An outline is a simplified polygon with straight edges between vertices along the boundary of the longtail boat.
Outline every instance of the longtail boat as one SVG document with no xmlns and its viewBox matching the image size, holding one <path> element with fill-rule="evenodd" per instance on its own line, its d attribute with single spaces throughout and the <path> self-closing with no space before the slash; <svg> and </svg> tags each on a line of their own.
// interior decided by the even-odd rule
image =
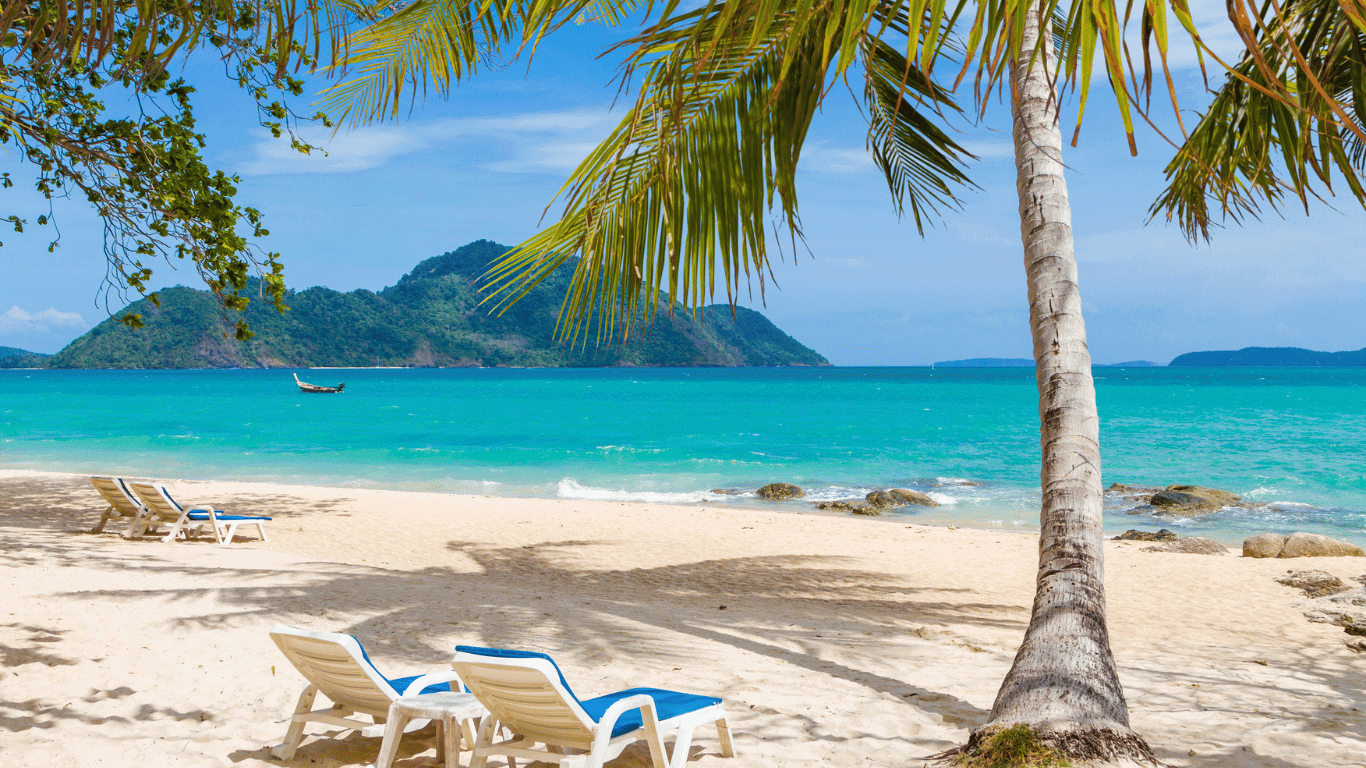
<svg viewBox="0 0 1366 768">
<path fill-rule="evenodd" d="M 334 387 L 314 385 L 300 381 L 297 374 L 293 374 L 296 382 L 302 392 L 309 393 L 341 393 L 345 385 L 342 383 Z"/>
</svg>

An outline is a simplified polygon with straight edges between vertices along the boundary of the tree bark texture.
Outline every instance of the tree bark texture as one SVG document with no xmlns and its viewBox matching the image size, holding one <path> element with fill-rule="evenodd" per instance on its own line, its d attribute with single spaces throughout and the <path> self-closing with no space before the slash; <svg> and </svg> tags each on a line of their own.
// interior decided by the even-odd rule
<svg viewBox="0 0 1366 768">
<path fill-rule="evenodd" d="M 1026 724 L 1057 747 L 1077 758 L 1152 757 L 1147 745 L 1128 728 L 1128 710 L 1109 645 L 1104 587 L 1101 471 L 1097 409 L 1079 291 L 1058 116 L 1056 56 L 1051 35 L 1044 35 L 1040 46 L 1040 10 L 1029 8 L 1024 38 L 1012 69 L 1013 136 L 1017 167 L 1017 185 L 1039 401 L 1042 497 L 1039 571 L 1031 621 L 1012 668 L 1001 687 L 987 723 L 974 738 L 1017 724 Z"/>
</svg>

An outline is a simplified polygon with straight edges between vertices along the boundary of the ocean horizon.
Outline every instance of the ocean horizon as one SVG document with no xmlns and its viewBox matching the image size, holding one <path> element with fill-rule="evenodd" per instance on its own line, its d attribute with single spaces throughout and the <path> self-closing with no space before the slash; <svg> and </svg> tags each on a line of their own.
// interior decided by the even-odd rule
<svg viewBox="0 0 1366 768">
<path fill-rule="evenodd" d="M 900 487 L 923 491 L 942 506 L 893 508 L 885 515 L 910 522 L 1036 531 L 1040 492 L 1037 402 L 1033 368 L 823 368 L 402 369 L 148 370 L 0 370 L 0 468 L 187 479 L 232 480 L 499 496 L 749 506 L 813 513 L 815 501 L 859 500 L 871 490 Z M 1366 543 L 1366 368 L 1096 368 L 1104 483 L 1160 486 L 1189 483 L 1228 490 L 1259 506 L 1182 519 L 1129 513 L 1136 503 L 1107 493 L 1106 531 L 1168 528 L 1182 535 L 1206 535 L 1232 544 L 1251 533 L 1309 531 Z M 754 489 L 771 482 L 793 482 L 806 490 L 807 498 L 777 503 L 756 498 Z M 292 372 L 315 384 L 347 383 L 342 395 L 302 395 L 294 385 Z M 320 370 L 346 372 L 322 379 Z"/>
</svg>

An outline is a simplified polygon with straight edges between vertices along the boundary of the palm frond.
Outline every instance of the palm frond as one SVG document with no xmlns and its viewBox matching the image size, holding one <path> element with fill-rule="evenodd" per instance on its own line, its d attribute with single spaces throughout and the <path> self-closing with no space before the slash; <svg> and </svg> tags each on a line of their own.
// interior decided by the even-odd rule
<svg viewBox="0 0 1366 768">
<path fill-rule="evenodd" d="M 1362 130 L 1366 88 L 1366 38 L 1357 19 L 1335 0 L 1311 0 L 1283 8 L 1284 17 L 1273 18 L 1262 31 L 1256 52 L 1249 52 L 1231 73 L 1202 118 L 1166 169 L 1168 184 L 1149 212 L 1175 222 L 1189 239 L 1209 238 L 1210 223 L 1258 216 L 1264 203 L 1276 211 L 1288 196 L 1305 206 L 1316 196 L 1333 193 L 1336 175 L 1354 199 L 1366 206 L 1366 193 L 1360 175 L 1366 153 Z M 1292 45 L 1303 53 L 1304 67 L 1284 52 Z"/>
<path fill-rule="evenodd" d="M 665 294 L 693 310 L 716 293 L 718 276 L 729 301 L 735 302 L 743 280 L 758 279 L 761 295 L 770 266 L 768 234 L 795 242 L 801 237 L 796 198 L 796 169 L 808 128 L 832 77 L 840 74 L 847 36 L 822 13 L 737 13 L 726 3 L 715 2 L 644 31 L 633 43 L 632 65 L 645 70 L 637 102 L 611 135 L 577 168 L 561 192 L 565 208 L 560 220 L 507 256 L 491 270 L 492 299 L 506 307 L 567 261 L 580 253 L 561 317 L 561 336 L 575 339 L 592 325 L 599 339 L 629 331 L 637 316 L 649 321 Z M 864 61 L 871 118 L 869 146 L 900 207 L 905 200 L 920 226 L 925 212 L 955 202 L 954 187 L 969 183 L 960 166 L 968 154 L 916 106 L 958 108 L 898 51 L 865 35 L 847 42 Z"/>
<path fill-rule="evenodd" d="M 681 17 L 673 30 L 651 30 L 641 37 L 641 57 L 653 57 L 635 104 L 611 135 L 582 162 L 561 191 L 566 210 L 559 221 L 520 246 L 491 269 L 492 298 L 504 305 L 516 300 L 574 254 L 580 254 L 561 316 L 561 334 L 574 339 L 593 319 L 599 334 L 628 333 L 644 293 L 646 318 L 651 317 L 662 291 L 693 308 L 715 291 L 719 271 L 728 297 L 734 301 L 742 277 L 757 276 L 761 293 L 768 264 L 767 238 L 770 214 L 793 241 L 800 237 L 795 191 L 796 167 L 806 132 L 821 98 L 826 78 L 823 30 L 791 23 L 790 17 L 776 17 L 760 34 L 742 24 L 729 39 L 717 39 L 707 34 L 726 20 L 726 9 L 714 4 Z"/>
<path fill-rule="evenodd" d="M 902 54 L 881 39 L 870 38 L 865 41 L 865 99 L 870 118 L 867 145 L 875 162 L 886 178 L 898 214 L 903 214 L 908 203 L 918 230 L 923 234 L 925 213 L 939 214 L 940 207 L 957 207 L 956 186 L 972 186 L 962 167 L 964 158 L 976 158 L 954 141 L 929 117 L 915 107 L 919 104 L 959 114 L 958 106 L 920 70 L 910 64 Z"/>
</svg>

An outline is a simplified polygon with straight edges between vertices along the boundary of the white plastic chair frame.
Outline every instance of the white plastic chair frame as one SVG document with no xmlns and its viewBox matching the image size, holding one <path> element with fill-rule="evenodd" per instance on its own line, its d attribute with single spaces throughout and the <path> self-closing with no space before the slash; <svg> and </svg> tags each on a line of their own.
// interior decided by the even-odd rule
<svg viewBox="0 0 1366 768">
<path fill-rule="evenodd" d="M 723 756 L 734 757 L 727 715 L 720 703 L 660 721 L 651 695 L 637 694 L 612 703 L 597 723 L 583 710 L 573 695 L 563 687 L 559 669 L 547 659 L 494 657 L 458 652 L 451 664 L 470 690 L 491 713 L 482 719 L 469 768 L 485 768 L 489 756 L 508 757 L 510 766 L 517 757 L 559 764 L 563 768 L 601 768 L 605 762 L 618 757 L 627 745 L 642 738 L 648 743 L 654 768 L 682 768 L 686 762 L 695 727 L 715 722 Z M 613 738 L 612 733 L 619 718 L 633 709 L 641 709 L 642 727 Z M 666 749 L 662 734 L 677 728 L 672 757 Z M 494 737 L 500 727 L 512 731 L 513 740 L 494 743 Z M 534 749 L 536 744 L 544 745 L 546 749 Z M 582 750 L 583 754 L 573 754 L 570 750 Z"/>
<path fill-rule="evenodd" d="M 254 525 L 262 541 L 268 541 L 264 528 L 265 519 L 249 518 L 241 520 L 223 520 L 218 517 L 219 511 L 207 506 L 193 510 L 207 512 L 208 520 L 190 520 L 189 515 L 192 510 L 183 507 L 168 495 L 164 487 L 143 483 L 129 483 L 130 488 L 141 500 L 149 512 L 147 519 L 158 523 L 165 522 L 171 524 L 171 529 L 162 541 L 172 542 L 178 534 L 187 538 L 207 524 L 213 532 L 216 542 L 224 546 L 231 545 L 238 525 Z"/>
<path fill-rule="evenodd" d="M 108 504 L 99 521 L 92 529 L 91 533 L 101 533 L 110 518 L 116 516 L 130 518 L 128 529 L 124 535 L 129 538 L 141 535 L 147 524 L 147 510 L 144 504 L 129 491 L 121 478 L 111 477 L 90 477 L 91 483 Z"/>
<path fill-rule="evenodd" d="M 363 736 L 374 737 L 382 735 L 391 704 L 403 695 L 418 693 L 430 686 L 440 683 L 461 683 L 459 675 L 450 669 L 418 676 L 402 691 L 398 691 L 370 664 L 356 638 L 346 634 L 314 632 L 276 624 L 270 632 L 272 639 L 290 662 L 309 682 L 300 695 L 283 742 L 272 749 L 272 754 L 279 759 L 291 759 L 301 742 L 305 725 L 310 722 L 324 723 L 345 729 L 361 731 Z M 332 707 L 312 710 L 319 692 L 332 702 Z M 423 727 L 430 721 L 417 719 L 407 723 L 406 733 Z M 368 714 L 372 723 L 350 718 Z M 449 736 L 443 733 L 438 745 L 451 741 Z"/>
</svg>

